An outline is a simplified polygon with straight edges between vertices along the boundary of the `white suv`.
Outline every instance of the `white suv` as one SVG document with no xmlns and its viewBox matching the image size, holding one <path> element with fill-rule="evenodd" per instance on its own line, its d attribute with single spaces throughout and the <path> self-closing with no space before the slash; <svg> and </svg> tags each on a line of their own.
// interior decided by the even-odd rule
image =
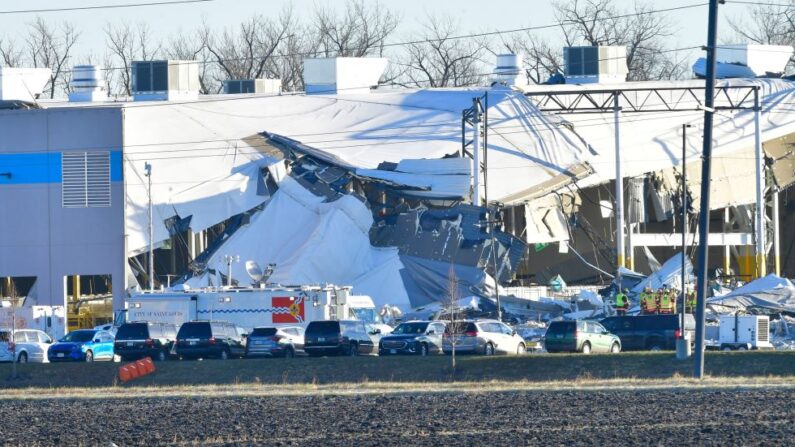
<svg viewBox="0 0 795 447">
<path fill-rule="evenodd" d="M 454 324 L 448 323 L 442 342 L 442 347 L 445 354 L 451 353 L 453 349 L 453 342 L 455 342 L 455 353 L 467 353 L 489 355 L 493 355 L 497 353 L 521 355 L 526 353 L 526 345 L 524 339 L 511 328 L 503 323 L 496 320 L 478 320 L 474 321 L 459 321 Z"/>
<path fill-rule="evenodd" d="M 48 362 L 47 351 L 53 340 L 43 331 L 32 329 L 20 329 L 15 332 L 13 338 L 13 342 L 11 342 L 11 331 L 7 329 L 0 329 L 0 361 L 7 362 L 14 360 L 20 363 L 35 362 L 39 363 Z M 15 359 L 13 358 L 14 350 L 16 355 Z"/>
</svg>

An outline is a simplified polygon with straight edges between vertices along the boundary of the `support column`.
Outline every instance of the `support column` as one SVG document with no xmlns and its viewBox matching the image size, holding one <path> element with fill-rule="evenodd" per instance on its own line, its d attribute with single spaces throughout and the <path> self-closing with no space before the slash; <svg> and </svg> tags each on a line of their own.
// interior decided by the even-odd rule
<svg viewBox="0 0 795 447">
<path fill-rule="evenodd" d="M 619 106 L 619 93 L 614 91 L 614 134 L 615 138 L 614 142 L 615 146 L 615 205 L 616 229 L 616 237 L 617 267 L 624 267 L 625 265 L 624 228 L 624 202 L 623 177 L 621 167 L 620 134 L 620 120 L 621 110 Z"/>
<path fill-rule="evenodd" d="M 761 141 L 761 132 L 760 121 L 761 109 L 759 96 L 760 92 L 759 86 L 754 88 L 754 129 L 756 192 L 755 223 L 755 244 L 756 266 L 756 278 L 766 276 L 765 207 L 764 195 L 765 185 L 764 160 Z"/>
<path fill-rule="evenodd" d="M 473 191 L 472 204 L 476 206 L 480 206 L 480 178 L 480 122 L 479 103 L 476 97 L 473 101 L 473 127 L 474 131 L 473 140 Z"/>
<path fill-rule="evenodd" d="M 731 262 L 731 246 L 727 245 L 724 247 L 723 268 L 725 273 L 728 274 L 730 268 Z M 724 210 L 724 222 L 723 229 L 724 233 L 728 233 L 731 229 L 729 228 L 730 220 L 730 211 L 728 206 Z"/>
<path fill-rule="evenodd" d="M 774 255 L 774 263 L 775 273 L 777 276 L 781 276 L 780 254 L 780 238 L 779 195 L 779 191 L 772 192 L 772 215 L 773 235 L 774 245 L 773 243 Z"/>
</svg>

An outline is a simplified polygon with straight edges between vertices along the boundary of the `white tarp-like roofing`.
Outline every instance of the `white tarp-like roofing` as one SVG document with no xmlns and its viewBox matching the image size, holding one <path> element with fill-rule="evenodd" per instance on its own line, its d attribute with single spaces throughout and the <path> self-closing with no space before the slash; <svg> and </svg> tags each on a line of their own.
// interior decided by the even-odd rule
<svg viewBox="0 0 795 447">
<path fill-rule="evenodd" d="M 124 158 L 127 200 L 128 252 L 139 252 L 146 248 L 148 193 L 143 163 L 152 164 L 155 241 L 166 240 L 168 233 L 163 221 L 178 214 L 182 219 L 192 215 L 191 227 L 197 231 L 262 203 L 267 198 L 257 195 L 258 170 L 276 161 L 263 152 L 265 142 L 250 137 L 264 131 L 289 137 L 319 150 L 375 178 L 436 190 L 442 196 L 467 190 L 461 168 L 454 162 L 438 162 L 442 157 L 461 152 L 461 110 L 472 106 L 472 99 L 488 92 L 489 119 L 488 194 L 492 201 L 530 189 L 551 179 L 569 177 L 569 169 L 580 165 L 591 156 L 584 144 L 571 132 L 539 113 L 521 93 L 502 88 L 476 89 L 392 90 L 368 94 L 344 95 L 225 96 L 204 98 L 194 101 L 124 103 Z M 381 162 L 398 163 L 397 171 L 376 171 Z"/>
<path fill-rule="evenodd" d="M 221 258 L 225 255 L 240 255 L 241 262 L 232 265 L 232 276 L 242 284 L 251 283 L 245 269 L 245 260 L 255 260 L 259 265 L 276 264 L 270 282 L 288 285 L 330 283 L 340 285 L 351 285 L 355 294 L 371 295 L 378 307 L 389 304 L 405 309 L 411 308 L 400 274 L 402 266 L 397 249 L 372 247 L 370 243 L 369 231 L 373 221 L 371 213 L 364 204 L 353 196 L 346 195 L 332 202 L 324 202 L 325 198 L 316 196 L 289 177 L 280 182 L 280 187 L 263 211 L 255 214 L 247 226 L 233 234 L 207 262 L 210 268 L 226 271 L 226 265 Z M 191 287 L 208 286 L 208 275 L 191 279 L 188 283 Z"/>
</svg>

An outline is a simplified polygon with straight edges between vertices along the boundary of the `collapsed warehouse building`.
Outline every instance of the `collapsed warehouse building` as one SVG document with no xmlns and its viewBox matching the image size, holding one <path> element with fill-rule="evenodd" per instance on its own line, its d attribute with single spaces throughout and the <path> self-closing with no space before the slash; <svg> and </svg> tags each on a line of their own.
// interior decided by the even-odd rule
<svg viewBox="0 0 795 447">
<path fill-rule="evenodd" d="M 59 307 L 70 328 L 110 319 L 105 308 L 80 321 L 93 301 L 110 302 L 118 310 L 131 289 L 149 287 L 146 254 L 153 243 L 155 287 L 182 283 L 184 287 L 251 283 L 244 261 L 274 265 L 271 282 L 285 284 L 337 283 L 353 286 L 356 293 L 371 295 L 378 305 L 392 305 L 407 310 L 445 298 L 450 270 L 460 279 L 458 295 L 492 296 L 495 276 L 501 286 L 543 284 L 559 273 L 570 283 L 603 284 L 620 267 L 649 273 L 659 259 L 669 258 L 680 246 L 683 142 L 687 171 L 688 219 L 694 220 L 699 178 L 703 81 L 624 83 L 598 76 L 589 84 L 517 86 L 519 76 L 499 73 L 488 87 L 448 89 L 374 89 L 387 61 L 380 59 L 336 58 L 307 63 L 305 94 L 275 92 L 198 96 L 193 63 L 157 61 L 136 64 L 138 83 L 131 99 L 103 98 L 89 82 L 88 93 L 69 102 L 21 100 L 4 90 L 0 146 L 0 196 L 11 219 L 0 221 L 0 275 L 14 278 L 29 307 Z M 792 274 L 790 246 L 795 235 L 778 233 L 789 217 L 777 208 L 789 206 L 785 190 L 792 184 L 793 82 L 783 79 L 733 79 L 718 82 L 713 178 L 712 267 L 736 271 L 744 280 L 765 275 L 765 260 L 773 272 Z M 757 212 L 760 185 L 766 206 Z M 621 78 L 621 66 L 606 68 Z M 153 72 L 167 77 L 156 81 Z"/>
</svg>

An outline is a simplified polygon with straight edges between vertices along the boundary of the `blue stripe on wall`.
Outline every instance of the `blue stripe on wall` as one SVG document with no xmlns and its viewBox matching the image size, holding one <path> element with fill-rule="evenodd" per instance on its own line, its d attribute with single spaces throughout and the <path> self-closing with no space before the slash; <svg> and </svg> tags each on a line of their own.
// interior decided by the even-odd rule
<svg viewBox="0 0 795 447">
<path fill-rule="evenodd" d="M 61 172 L 61 152 L 50 152 L 48 153 L 32 153 L 0 154 L 0 185 L 19 184 L 60 183 L 62 179 Z M 123 181 L 122 156 L 122 151 L 110 151 L 111 182 Z"/>
</svg>

